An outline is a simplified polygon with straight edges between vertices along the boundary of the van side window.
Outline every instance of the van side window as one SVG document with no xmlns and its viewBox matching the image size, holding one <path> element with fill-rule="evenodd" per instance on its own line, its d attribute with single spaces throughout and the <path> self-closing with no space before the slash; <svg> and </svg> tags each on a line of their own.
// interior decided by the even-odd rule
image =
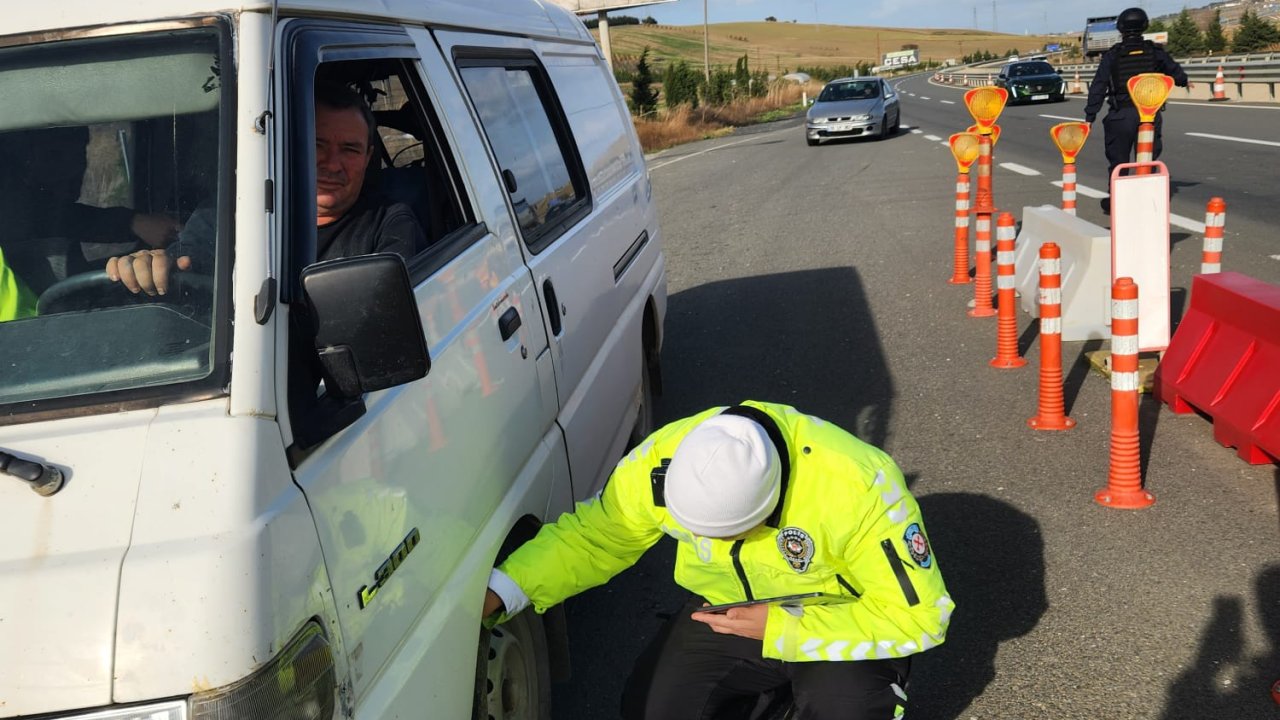
<svg viewBox="0 0 1280 720">
<path fill-rule="evenodd" d="M 556 102 L 544 72 L 535 60 L 506 58 L 502 60 L 459 59 L 458 65 L 466 89 L 478 114 L 500 169 L 525 242 L 536 254 L 589 211 L 590 201 L 585 175 L 561 109 Z"/>
</svg>

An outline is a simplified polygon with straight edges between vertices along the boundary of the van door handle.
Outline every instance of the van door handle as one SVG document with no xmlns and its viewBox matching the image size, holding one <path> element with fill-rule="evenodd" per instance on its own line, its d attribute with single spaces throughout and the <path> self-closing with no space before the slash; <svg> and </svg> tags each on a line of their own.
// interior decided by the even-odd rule
<svg viewBox="0 0 1280 720">
<path fill-rule="evenodd" d="M 550 278 L 546 278 L 543 283 L 544 298 L 546 303 L 546 308 L 553 336 L 559 337 L 562 329 L 562 311 L 561 306 L 558 301 L 557 296 Z"/>
<path fill-rule="evenodd" d="M 522 326 L 522 321 L 518 311 L 515 307 L 511 307 L 502 315 L 498 322 L 501 337 L 504 342 L 512 337 L 512 335 Z"/>
</svg>

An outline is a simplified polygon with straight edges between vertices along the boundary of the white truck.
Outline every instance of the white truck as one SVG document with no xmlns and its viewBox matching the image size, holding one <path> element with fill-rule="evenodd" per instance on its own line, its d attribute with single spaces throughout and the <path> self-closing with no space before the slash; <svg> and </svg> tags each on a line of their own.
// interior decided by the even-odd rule
<svg viewBox="0 0 1280 720">
<path fill-rule="evenodd" d="M 662 240 L 644 159 L 621 94 L 590 34 L 571 13 L 537 0 L 135 0 L 61 0 L 10 6 L 0 25 L 0 188 L 4 188 L 3 256 L 38 301 L 34 316 L 0 322 L 0 716 L 115 720 L 547 717 L 549 657 L 542 618 L 529 613 L 490 635 L 478 617 L 490 568 L 505 549 L 600 488 L 618 457 L 651 428 L 667 295 Z M 364 191 L 411 207 L 424 235 L 412 252 L 318 260 L 315 93 L 320 82 L 342 84 L 367 98 L 378 126 Z M 170 266 L 166 295 L 131 294 L 104 272 L 107 257 L 164 249 L 143 227 L 166 218 L 177 224 L 191 264 Z"/>
</svg>

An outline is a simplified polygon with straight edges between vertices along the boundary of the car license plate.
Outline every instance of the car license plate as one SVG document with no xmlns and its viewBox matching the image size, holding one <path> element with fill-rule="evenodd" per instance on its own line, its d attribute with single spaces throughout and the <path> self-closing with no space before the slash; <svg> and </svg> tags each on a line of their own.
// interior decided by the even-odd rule
<svg viewBox="0 0 1280 720">
<path fill-rule="evenodd" d="M 1047 94 L 1038 94 L 1031 97 L 1032 100 L 1047 100 L 1050 96 Z"/>
<path fill-rule="evenodd" d="M 851 123 L 833 124 L 830 129 L 834 132 L 843 132 L 852 130 L 855 126 Z"/>
</svg>

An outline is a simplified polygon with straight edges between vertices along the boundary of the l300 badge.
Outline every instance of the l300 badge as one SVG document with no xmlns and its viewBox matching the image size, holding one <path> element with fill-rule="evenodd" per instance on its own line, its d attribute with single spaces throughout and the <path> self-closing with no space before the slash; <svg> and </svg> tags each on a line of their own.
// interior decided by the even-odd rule
<svg viewBox="0 0 1280 720">
<path fill-rule="evenodd" d="M 359 608 L 364 609 L 369 605 L 382 587 L 420 541 L 420 534 L 418 528 L 413 528 L 405 538 L 379 567 L 374 575 L 374 585 L 370 586 L 363 586 L 358 592 Z"/>
</svg>

